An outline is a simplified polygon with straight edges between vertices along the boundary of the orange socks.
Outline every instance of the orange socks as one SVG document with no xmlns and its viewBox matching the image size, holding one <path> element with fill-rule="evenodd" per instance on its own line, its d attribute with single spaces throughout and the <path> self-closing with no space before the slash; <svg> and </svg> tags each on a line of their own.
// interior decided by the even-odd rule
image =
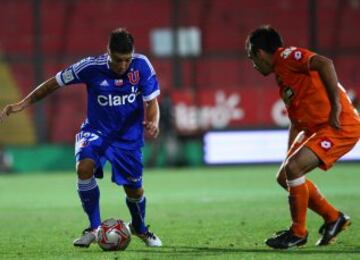
<svg viewBox="0 0 360 260">
<path fill-rule="evenodd" d="M 306 212 L 308 207 L 315 212 L 324 218 L 325 222 L 327 223 L 335 221 L 339 215 L 339 211 L 334 208 L 322 195 L 314 183 L 303 176 L 302 177 L 292 180 L 287 181 L 288 188 L 289 192 L 289 203 L 292 221 L 291 229 L 296 236 L 302 237 L 306 236 L 307 232 L 306 227 Z"/>
<path fill-rule="evenodd" d="M 290 209 L 292 220 L 292 224 L 291 229 L 296 236 L 302 237 L 306 236 L 307 232 L 306 227 L 306 213 L 308 205 L 309 197 L 309 192 L 308 187 L 305 181 L 305 177 L 303 176 L 297 179 L 288 181 L 287 182 L 289 189 L 289 201 Z"/>
<path fill-rule="evenodd" d="M 322 195 L 315 184 L 310 180 L 308 179 L 307 178 L 306 183 L 309 193 L 309 198 L 308 207 L 316 213 L 323 217 L 326 223 L 332 222 L 336 220 L 337 219 L 339 215 L 339 211 L 334 208 Z"/>
</svg>

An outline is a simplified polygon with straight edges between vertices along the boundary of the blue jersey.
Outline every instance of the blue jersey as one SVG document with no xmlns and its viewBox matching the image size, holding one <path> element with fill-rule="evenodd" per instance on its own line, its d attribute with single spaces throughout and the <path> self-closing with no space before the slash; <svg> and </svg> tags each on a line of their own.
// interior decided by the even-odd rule
<svg viewBox="0 0 360 260">
<path fill-rule="evenodd" d="M 148 101 L 157 97 L 160 93 L 159 86 L 154 69 L 146 56 L 139 54 L 133 54 L 132 60 L 129 66 L 128 71 L 121 76 L 118 75 L 111 70 L 108 63 L 108 54 L 97 57 L 89 57 L 82 60 L 57 73 L 56 80 L 60 86 L 82 83 L 86 84 L 88 96 L 87 101 L 87 117 L 80 130 L 94 132 L 108 140 L 114 145 L 126 149 L 132 150 L 143 146 L 143 127 L 142 123 L 144 119 L 144 101 Z"/>
</svg>

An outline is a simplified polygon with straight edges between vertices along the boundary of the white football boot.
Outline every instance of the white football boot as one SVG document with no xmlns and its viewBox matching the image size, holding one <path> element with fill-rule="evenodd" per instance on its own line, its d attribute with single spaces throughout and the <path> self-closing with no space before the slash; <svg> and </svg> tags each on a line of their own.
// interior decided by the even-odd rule
<svg viewBox="0 0 360 260">
<path fill-rule="evenodd" d="M 128 226 L 129 230 L 130 230 L 132 235 L 134 235 L 138 237 L 144 242 L 146 246 L 153 247 L 160 247 L 162 246 L 162 242 L 158 236 L 148 230 L 146 233 L 142 234 L 138 234 L 133 227 L 131 223 L 129 223 Z"/>
<path fill-rule="evenodd" d="M 90 246 L 90 244 L 98 242 L 97 241 L 96 232 L 97 231 L 90 228 L 86 228 L 82 233 L 82 236 L 77 239 L 73 241 L 73 245 L 77 247 L 86 247 L 86 248 Z"/>
</svg>

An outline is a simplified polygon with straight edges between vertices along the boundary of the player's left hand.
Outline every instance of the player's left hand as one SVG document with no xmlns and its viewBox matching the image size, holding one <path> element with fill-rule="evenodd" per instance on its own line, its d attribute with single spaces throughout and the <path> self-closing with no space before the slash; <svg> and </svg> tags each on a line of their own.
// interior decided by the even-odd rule
<svg viewBox="0 0 360 260">
<path fill-rule="evenodd" d="M 336 129 L 341 129 L 340 117 L 341 109 L 341 105 L 337 110 L 332 109 L 329 116 L 329 122 L 330 126 Z"/>
<path fill-rule="evenodd" d="M 144 121 L 143 123 L 146 133 L 147 136 L 154 139 L 155 138 L 157 137 L 159 133 L 159 129 L 158 124 L 150 121 Z"/>
</svg>

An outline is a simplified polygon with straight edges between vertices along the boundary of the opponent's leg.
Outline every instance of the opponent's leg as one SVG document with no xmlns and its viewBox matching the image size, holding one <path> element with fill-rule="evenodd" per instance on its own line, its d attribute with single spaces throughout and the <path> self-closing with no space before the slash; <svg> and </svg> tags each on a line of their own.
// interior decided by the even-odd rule
<svg viewBox="0 0 360 260">
<path fill-rule="evenodd" d="M 323 217 L 324 221 L 327 223 L 335 221 L 339 216 L 340 215 L 339 211 L 332 206 L 321 193 L 318 188 L 311 180 L 307 179 L 306 182 L 309 192 L 309 208 L 311 209 L 318 214 Z"/>
<path fill-rule="evenodd" d="M 292 224 L 289 230 L 278 233 L 274 237 L 270 238 L 266 241 L 266 244 L 274 248 L 280 248 L 284 249 L 305 244 L 307 240 L 306 219 L 306 213 L 308 205 L 309 193 L 306 183 L 305 174 L 320 165 L 320 161 L 316 155 L 311 150 L 306 147 L 303 147 L 287 160 L 284 165 L 286 176 L 287 187 L 289 187 L 289 202 Z"/>
<path fill-rule="evenodd" d="M 123 186 L 126 194 L 126 203 L 129 209 L 132 219 L 131 223 L 129 225 L 132 234 L 137 236 L 142 239 L 147 246 L 155 247 L 162 246 L 161 240 L 153 233 L 149 231 L 148 227 L 145 223 L 146 207 L 146 199 L 144 195 L 144 191 L 142 187 L 138 188 L 132 188 L 128 186 Z"/>
<path fill-rule="evenodd" d="M 306 184 L 308 188 L 309 194 L 308 208 L 310 209 L 319 215 L 322 216 L 325 222 L 328 223 L 335 221 L 339 216 L 339 211 L 333 207 L 321 193 L 317 187 L 312 181 L 307 178 L 306 179 Z M 286 176 L 284 167 L 282 166 L 279 171 L 277 175 L 276 179 L 279 185 L 288 191 L 288 187 L 286 181 Z"/>
</svg>

